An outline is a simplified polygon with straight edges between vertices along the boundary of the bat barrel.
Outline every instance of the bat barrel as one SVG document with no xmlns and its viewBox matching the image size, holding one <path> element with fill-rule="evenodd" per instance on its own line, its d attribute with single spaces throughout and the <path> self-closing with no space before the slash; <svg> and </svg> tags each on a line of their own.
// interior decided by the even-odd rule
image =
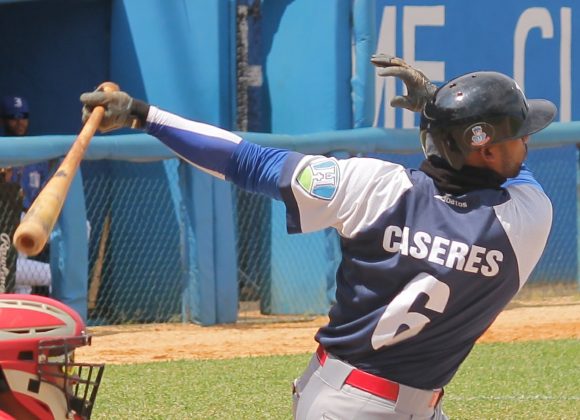
<svg viewBox="0 0 580 420">
<path fill-rule="evenodd" d="M 13 242 L 17 250 L 25 255 L 32 256 L 40 253 L 48 241 L 49 236 L 58 218 L 67 196 L 69 188 L 87 148 L 90 141 L 99 127 L 104 114 L 104 108 L 98 105 L 92 112 L 58 169 L 38 195 L 25 215 L 15 232 Z M 119 90 L 119 86 L 111 82 L 106 82 L 100 85 L 99 89 L 105 91 L 114 91 Z"/>
</svg>

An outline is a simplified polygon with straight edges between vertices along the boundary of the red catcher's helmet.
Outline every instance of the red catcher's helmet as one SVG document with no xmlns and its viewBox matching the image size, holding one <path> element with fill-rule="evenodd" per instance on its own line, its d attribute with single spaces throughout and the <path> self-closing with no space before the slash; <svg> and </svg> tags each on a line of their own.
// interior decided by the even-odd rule
<svg viewBox="0 0 580 420">
<path fill-rule="evenodd" d="M 25 408 L 40 419 L 89 419 L 104 370 L 103 364 L 74 363 L 74 349 L 90 344 L 92 338 L 86 334 L 85 325 L 82 319 L 73 309 L 53 299 L 34 295 L 0 294 L 0 392 L 11 392 L 13 397 Z"/>
</svg>

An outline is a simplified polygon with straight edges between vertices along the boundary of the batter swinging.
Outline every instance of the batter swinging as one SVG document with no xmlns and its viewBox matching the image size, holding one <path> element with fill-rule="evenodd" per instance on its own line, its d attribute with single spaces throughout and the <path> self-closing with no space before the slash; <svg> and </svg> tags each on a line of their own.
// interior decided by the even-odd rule
<svg viewBox="0 0 580 420">
<path fill-rule="evenodd" d="M 555 116 L 556 107 L 546 100 L 528 100 L 513 79 L 497 72 L 477 72 L 463 75 L 437 88 L 419 71 L 394 57 L 379 55 L 372 58 L 380 76 L 395 76 L 405 81 L 409 94 L 395 98 L 390 105 L 421 112 L 421 141 L 426 157 L 419 170 L 407 169 L 395 163 L 369 158 L 337 159 L 263 147 L 248 142 L 232 132 L 188 120 L 139 101 L 122 92 L 94 92 L 81 95 L 85 120 L 96 105 L 104 105 L 107 110 L 100 129 L 107 130 L 123 127 L 143 128 L 197 167 L 248 190 L 261 193 L 286 203 L 288 232 L 309 232 L 333 226 L 341 237 L 342 261 L 336 275 L 336 303 L 329 312 L 330 322 L 315 334 L 319 347 L 302 376 L 294 384 L 294 417 L 300 419 L 446 419 L 442 411 L 443 387 L 449 383 L 475 343 L 528 278 L 542 253 L 551 227 L 552 211 L 549 199 L 524 164 L 530 135 L 546 127 Z"/>
</svg>

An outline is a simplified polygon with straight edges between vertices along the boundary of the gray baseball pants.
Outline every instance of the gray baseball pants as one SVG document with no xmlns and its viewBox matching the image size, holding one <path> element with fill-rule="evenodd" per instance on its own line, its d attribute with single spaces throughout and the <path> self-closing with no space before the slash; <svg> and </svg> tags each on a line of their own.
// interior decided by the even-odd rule
<svg viewBox="0 0 580 420">
<path fill-rule="evenodd" d="M 416 420 L 420 419 L 441 420 L 449 419 L 443 412 L 440 399 L 433 407 L 433 391 L 427 391 L 409 387 L 399 384 L 399 390 L 396 402 L 372 394 L 345 383 L 348 376 L 355 368 L 329 354 L 322 366 L 316 353 L 310 361 L 308 366 L 302 376 L 293 382 L 293 415 L 295 420 L 372 420 L 376 419 L 403 420 Z"/>
</svg>

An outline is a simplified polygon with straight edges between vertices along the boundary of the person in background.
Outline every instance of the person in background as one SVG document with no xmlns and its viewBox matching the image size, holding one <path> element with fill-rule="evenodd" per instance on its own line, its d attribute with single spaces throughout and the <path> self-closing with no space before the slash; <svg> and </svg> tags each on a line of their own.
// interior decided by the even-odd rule
<svg viewBox="0 0 580 420">
<path fill-rule="evenodd" d="M 46 296 L 50 294 L 49 286 L 50 282 L 49 255 L 49 245 L 39 255 L 28 259 L 20 255 L 17 264 L 17 273 L 16 284 L 19 292 L 29 292 Z M 49 178 L 53 167 L 52 161 L 43 161 L 11 169 L 10 181 L 20 185 L 22 192 L 22 213 L 27 211 Z M 4 96 L 1 103 L 2 119 L 4 135 L 9 137 L 29 135 L 29 105 L 27 99 L 22 96 Z M 19 277 L 23 284 L 19 285 Z"/>
<path fill-rule="evenodd" d="M 26 212 L 50 176 L 51 168 L 51 162 L 43 161 L 23 166 L 23 167 L 13 169 L 12 179 L 19 182 L 24 192 L 23 209 Z M 28 101 L 23 96 L 4 96 L 2 100 L 2 117 L 3 121 L 4 135 L 9 137 L 18 136 L 27 136 L 29 133 L 29 108 Z"/>
</svg>

